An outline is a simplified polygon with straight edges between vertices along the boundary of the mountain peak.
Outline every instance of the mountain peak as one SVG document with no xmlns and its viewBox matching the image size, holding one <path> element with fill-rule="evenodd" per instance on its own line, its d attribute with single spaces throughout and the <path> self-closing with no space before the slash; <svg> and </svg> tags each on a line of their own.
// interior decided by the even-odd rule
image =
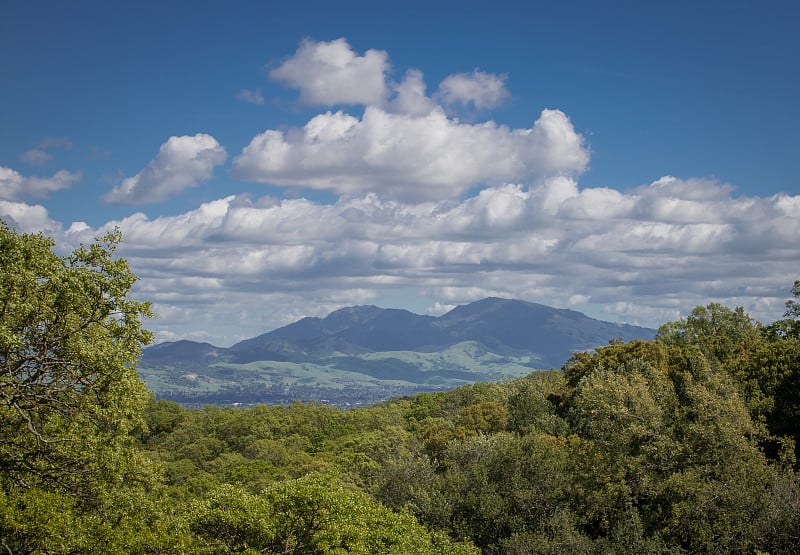
<svg viewBox="0 0 800 555">
<path fill-rule="evenodd" d="M 599 321 L 572 310 L 555 308 L 527 301 L 490 297 L 457 307 L 440 317 L 418 315 L 403 309 L 384 309 L 370 304 L 341 308 L 322 318 L 305 318 L 287 326 L 234 345 L 229 351 L 235 361 L 244 362 L 272 359 L 295 358 L 303 353 L 334 352 L 357 354 L 392 351 L 429 351 L 447 348 L 460 342 L 474 341 L 498 352 L 508 351 L 536 353 L 547 366 L 560 366 L 573 351 L 591 349 L 605 344 L 615 338 L 631 339 L 654 336 L 654 330 Z"/>
<path fill-rule="evenodd" d="M 323 319 L 326 319 L 340 315 L 355 316 L 366 315 L 385 310 L 374 305 L 355 305 L 353 306 L 343 307 L 332 312 Z"/>
<path fill-rule="evenodd" d="M 385 310 L 373 305 L 359 305 L 341 308 L 332 312 L 327 316 L 322 319 L 323 324 L 326 329 L 346 327 L 367 321 L 379 314 Z"/>
<path fill-rule="evenodd" d="M 488 297 L 463 305 L 459 305 L 447 313 L 441 316 L 441 318 L 464 317 L 468 315 L 479 315 L 504 310 L 524 309 L 531 310 L 538 310 L 548 312 L 560 310 L 548 306 L 526 301 L 496 297 Z"/>
<path fill-rule="evenodd" d="M 491 297 L 458 307 L 439 317 L 420 315 L 401 309 L 385 309 L 370 305 L 347 307 L 334 311 L 324 318 L 306 317 L 286 326 L 241 342 L 226 350 L 191 342 L 164 344 L 146 349 L 141 366 L 153 376 L 165 367 L 172 367 L 177 378 L 170 382 L 174 391 L 186 390 L 187 385 L 180 381 L 190 367 L 194 374 L 207 375 L 213 384 L 228 383 L 235 398 L 254 394 L 251 387 L 260 371 L 270 373 L 267 390 L 272 399 L 285 402 L 295 399 L 362 399 L 368 390 L 371 399 L 417 391 L 436 389 L 459 383 L 500 379 L 504 376 L 516 376 L 539 369 L 559 368 L 575 351 L 588 350 L 605 345 L 612 339 L 653 339 L 656 330 L 595 320 L 578 312 L 519 300 Z M 240 364 L 259 363 L 244 369 Z"/>
</svg>

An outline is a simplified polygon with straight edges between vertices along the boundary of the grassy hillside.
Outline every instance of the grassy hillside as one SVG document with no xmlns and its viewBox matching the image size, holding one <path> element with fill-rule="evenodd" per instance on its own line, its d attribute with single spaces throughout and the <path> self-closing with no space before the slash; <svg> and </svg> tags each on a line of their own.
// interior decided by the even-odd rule
<svg viewBox="0 0 800 555">
<path fill-rule="evenodd" d="M 393 351 L 361 354 L 332 353 L 314 362 L 259 361 L 247 363 L 217 362 L 210 364 L 194 361 L 186 361 L 167 364 L 143 365 L 138 369 L 148 387 L 160 397 L 176 400 L 188 406 L 201 406 L 207 404 L 250 404 L 258 402 L 283 403 L 295 401 L 318 401 L 340 406 L 363 406 L 393 397 L 424 391 L 441 390 L 482 381 L 493 381 L 524 376 L 538 367 L 538 359 L 532 355 L 511 356 L 492 353 L 475 342 L 462 342 L 439 352 Z"/>
</svg>

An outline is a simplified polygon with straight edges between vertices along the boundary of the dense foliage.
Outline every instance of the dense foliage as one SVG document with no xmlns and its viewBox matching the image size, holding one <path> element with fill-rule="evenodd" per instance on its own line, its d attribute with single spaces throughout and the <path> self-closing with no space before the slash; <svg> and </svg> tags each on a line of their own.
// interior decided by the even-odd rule
<svg viewBox="0 0 800 555">
<path fill-rule="evenodd" d="M 138 320 L 150 309 L 126 298 L 134 278 L 124 262 L 112 258 L 116 234 L 62 259 L 51 253 L 52 243 L 40 236 L 19 235 L 2 226 L 0 284 L 0 550 L 10 553 L 617 553 L 795 553 L 800 551 L 800 488 L 796 447 L 800 442 L 800 284 L 796 281 L 785 319 L 767 326 L 754 322 L 744 311 L 713 304 L 695 309 L 686 319 L 664 325 L 654 341 L 613 342 L 591 353 L 577 353 L 560 369 L 498 384 L 481 383 L 445 392 L 427 393 L 350 411 L 314 404 L 188 410 L 173 402 L 148 399 L 132 365 L 147 337 Z"/>
</svg>

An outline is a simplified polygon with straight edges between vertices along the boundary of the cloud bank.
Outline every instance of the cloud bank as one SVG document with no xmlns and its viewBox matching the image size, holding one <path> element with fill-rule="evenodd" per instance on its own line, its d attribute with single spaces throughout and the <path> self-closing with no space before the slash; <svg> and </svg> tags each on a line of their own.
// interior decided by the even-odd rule
<svg viewBox="0 0 800 555">
<path fill-rule="evenodd" d="M 345 198 L 331 205 L 296 199 L 225 197 L 178 216 L 150 219 L 139 213 L 106 226 L 120 225 L 127 239 L 123 251 L 143 278 L 138 294 L 153 301 L 162 318 L 154 325 L 165 332 L 175 333 L 188 320 L 196 328 L 209 315 L 232 335 L 204 337 L 224 342 L 266 331 L 305 315 L 322 315 L 340 306 L 377 301 L 389 290 L 408 290 L 444 307 L 492 295 L 527 299 L 582 310 L 599 317 L 654 326 L 682 315 L 695 306 L 715 300 L 745 307 L 757 317 L 772 318 L 782 310 L 783 293 L 796 277 L 797 239 L 800 234 L 800 196 L 734 197 L 729 186 L 708 180 L 684 180 L 668 177 L 628 192 L 602 188 L 580 189 L 572 178 L 556 177 L 530 188 L 510 184 L 485 188 L 476 196 L 457 202 L 406 203 L 381 199 L 376 194 Z M 88 240 L 106 228 L 80 230 L 63 240 Z"/>
</svg>

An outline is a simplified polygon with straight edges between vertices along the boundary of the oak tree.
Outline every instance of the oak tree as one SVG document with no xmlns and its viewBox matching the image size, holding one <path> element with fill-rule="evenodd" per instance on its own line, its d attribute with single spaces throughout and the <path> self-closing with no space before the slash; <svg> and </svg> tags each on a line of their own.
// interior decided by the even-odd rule
<svg viewBox="0 0 800 555">
<path fill-rule="evenodd" d="M 25 488 L 39 486 L 78 493 L 96 482 L 118 479 L 129 457 L 122 455 L 130 439 L 129 432 L 139 425 L 148 394 L 134 366 L 151 334 L 143 328 L 141 318 L 151 316 L 150 304 L 129 297 L 136 279 L 126 260 L 113 256 L 122 234 L 116 229 L 89 245 L 82 245 L 64 257 L 54 253 L 54 240 L 41 234 L 19 234 L 0 220 L 0 477 L 4 485 Z"/>
</svg>

